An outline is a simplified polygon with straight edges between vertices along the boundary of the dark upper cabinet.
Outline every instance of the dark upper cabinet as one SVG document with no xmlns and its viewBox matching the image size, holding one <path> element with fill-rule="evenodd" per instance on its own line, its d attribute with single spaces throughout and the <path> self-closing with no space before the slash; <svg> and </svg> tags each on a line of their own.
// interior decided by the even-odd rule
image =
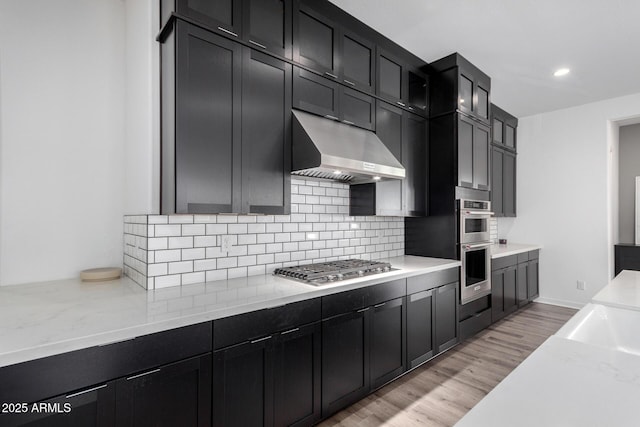
<svg viewBox="0 0 640 427">
<path fill-rule="evenodd" d="M 402 107 L 419 114 L 426 114 L 428 103 L 428 87 L 426 75 L 421 71 L 410 66 L 407 62 L 396 56 L 379 48 L 377 58 L 377 83 L 376 92 L 378 96 L 398 106 Z"/>
<path fill-rule="evenodd" d="M 516 145 L 515 141 L 516 137 L 517 119 L 498 107 L 492 104 L 491 107 L 492 159 L 491 180 L 492 184 L 491 191 L 492 208 L 497 216 L 516 217 L 516 163 L 517 157 L 515 151 Z"/>
<path fill-rule="evenodd" d="M 490 132 L 489 128 L 484 125 L 459 113 L 457 123 L 457 149 L 458 165 L 457 169 L 459 186 L 481 190 L 486 190 L 490 189 L 489 163 L 489 140 Z"/>
<path fill-rule="evenodd" d="M 509 151 L 515 152 L 517 147 L 516 146 L 517 133 L 518 119 L 504 110 L 494 104 L 491 104 L 492 143 Z"/>
<path fill-rule="evenodd" d="M 427 194 L 427 170 L 426 172 L 428 146 L 427 139 L 428 124 L 425 118 L 408 112 L 388 103 L 378 100 L 375 116 L 376 122 L 376 134 L 391 153 L 401 162 L 405 169 L 406 177 L 402 180 L 388 180 L 374 183 L 353 185 L 350 188 L 350 215 L 359 215 L 424 216 L 426 212 Z"/>
<path fill-rule="evenodd" d="M 369 41 L 351 32 L 343 31 L 340 36 L 341 45 L 340 47 L 342 67 L 340 71 L 340 78 L 343 83 L 365 92 L 372 93 L 375 89 L 375 45 Z"/>
<path fill-rule="evenodd" d="M 458 111 L 488 124 L 490 120 L 490 96 L 491 80 L 488 76 L 459 54 L 455 53 L 429 64 L 432 70 L 431 95 L 431 115 L 435 116 Z"/>
<path fill-rule="evenodd" d="M 249 43 L 252 47 L 263 50 L 291 59 L 292 19 L 292 0 L 161 0 L 161 19 L 164 25 L 172 12 L 188 17 L 202 24 L 209 29 L 232 39 L 237 39 Z"/>
<path fill-rule="evenodd" d="M 241 139 L 242 157 L 242 212 L 273 214 L 284 213 L 290 211 L 291 119 L 291 105 L 292 65 L 254 50 L 245 48 L 243 52 L 242 83 L 242 135 Z"/>
<path fill-rule="evenodd" d="M 290 59 L 292 56 L 292 28 L 291 24 L 292 8 L 292 0 L 243 0 L 243 20 L 242 33 L 243 39 L 256 48 L 265 50 Z"/>
<path fill-rule="evenodd" d="M 176 31 L 163 43 L 162 104 L 162 213 L 288 213 L 290 189 L 288 184 L 290 167 L 290 91 L 292 76 L 291 66 L 193 25 L 177 20 Z M 269 187 L 265 187 L 264 179 L 269 179 Z"/>
<path fill-rule="evenodd" d="M 118 380 L 116 387 L 116 425 L 155 426 L 211 426 L 211 354 L 205 355 L 182 361 Z"/>
<path fill-rule="evenodd" d="M 366 94 L 349 88 L 298 67 L 294 67 L 293 90 L 293 107 L 348 124 L 371 130 L 375 130 L 375 98 Z"/>
<path fill-rule="evenodd" d="M 335 23 L 325 16 L 315 10 L 312 6 L 312 2 L 302 0 L 294 2 L 293 13 L 293 60 L 322 74 L 335 80 L 339 79 L 339 31 Z"/>
</svg>

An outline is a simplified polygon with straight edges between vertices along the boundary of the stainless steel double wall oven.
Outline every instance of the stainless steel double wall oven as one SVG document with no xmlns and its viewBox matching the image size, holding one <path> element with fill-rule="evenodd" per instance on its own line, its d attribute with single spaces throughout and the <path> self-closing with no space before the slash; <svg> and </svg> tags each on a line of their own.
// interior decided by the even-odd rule
<svg viewBox="0 0 640 427">
<path fill-rule="evenodd" d="M 459 199 L 458 204 L 459 254 L 462 265 L 461 276 L 461 303 L 465 304 L 491 293 L 490 248 L 490 219 L 492 214 L 489 201 L 482 201 Z"/>
</svg>

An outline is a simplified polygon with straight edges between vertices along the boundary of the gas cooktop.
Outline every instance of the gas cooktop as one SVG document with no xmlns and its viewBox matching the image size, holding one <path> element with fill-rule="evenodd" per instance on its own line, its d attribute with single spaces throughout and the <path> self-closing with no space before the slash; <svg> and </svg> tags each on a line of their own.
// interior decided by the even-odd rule
<svg viewBox="0 0 640 427">
<path fill-rule="evenodd" d="M 354 259 L 343 260 L 321 263 L 303 265 L 292 267 L 279 268 L 274 271 L 274 275 L 292 279 L 315 285 L 322 285 L 332 283 L 338 281 L 391 271 L 391 263 Z"/>
</svg>

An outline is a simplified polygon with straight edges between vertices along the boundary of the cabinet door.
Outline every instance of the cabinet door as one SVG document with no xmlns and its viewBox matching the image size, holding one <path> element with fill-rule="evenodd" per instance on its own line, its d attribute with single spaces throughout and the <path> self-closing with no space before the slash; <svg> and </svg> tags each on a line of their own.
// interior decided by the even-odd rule
<svg viewBox="0 0 640 427">
<path fill-rule="evenodd" d="M 343 31 L 341 35 L 341 57 L 342 71 L 341 75 L 342 81 L 346 84 L 364 92 L 373 93 L 374 89 L 375 75 L 375 45 L 367 40 L 348 32 Z"/>
<path fill-rule="evenodd" d="M 379 52 L 377 58 L 377 95 L 393 103 L 397 103 L 401 106 L 406 106 L 402 101 L 404 95 L 403 91 L 404 79 L 404 66 L 401 61 L 392 55 L 386 52 Z"/>
<path fill-rule="evenodd" d="M 321 418 L 321 324 L 318 322 L 313 324 L 283 332 L 279 335 L 276 349 L 274 382 L 274 426 L 293 426 L 312 425 Z"/>
<path fill-rule="evenodd" d="M 517 264 L 517 295 L 518 307 L 522 307 L 529 303 L 528 296 L 528 262 Z"/>
<path fill-rule="evenodd" d="M 482 83 L 478 82 L 475 87 L 476 91 L 476 115 L 488 122 L 489 116 L 490 107 L 489 94 L 489 88 L 484 86 Z"/>
<path fill-rule="evenodd" d="M 292 30 L 291 25 L 291 0 L 243 0 L 243 38 L 250 43 L 256 48 L 266 50 L 287 58 L 291 59 L 291 34 Z"/>
<path fill-rule="evenodd" d="M 504 152 L 503 163 L 503 186 L 502 190 L 503 194 L 503 208 L 504 216 L 511 217 L 515 217 L 516 215 L 516 155 L 508 152 Z"/>
<path fill-rule="evenodd" d="M 493 143 L 502 145 L 504 144 L 503 133 L 504 123 L 501 119 L 497 118 L 494 117 L 492 123 L 492 139 Z"/>
<path fill-rule="evenodd" d="M 370 130 L 375 130 L 375 117 L 376 110 L 374 98 L 360 92 L 344 87 L 340 87 L 339 117 L 344 123 L 364 128 Z"/>
<path fill-rule="evenodd" d="M 440 353 L 454 346 L 458 341 L 458 318 L 457 314 L 458 300 L 458 291 L 459 283 L 457 282 L 439 287 L 435 292 L 435 342 L 436 354 Z"/>
<path fill-rule="evenodd" d="M 433 289 L 412 294 L 407 297 L 407 320 L 406 324 L 407 332 L 407 368 L 411 369 L 430 359 L 434 356 L 433 327 Z"/>
<path fill-rule="evenodd" d="M 333 119 L 338 120 L 339 93 L 337 84 L 329 80 L 310 72 L 294 66 L 293 75 L 293 97 L 292 106 L 296 108 Z"/>
<path fill-rule="evenodd" d="M 514 151 L 516 148 L 516 128 L 507 124 L 505 126 L 505 145 L 509 148 L 513 149 Z"/>
<path fill-rule="evenodd" d="M 401 161 L 406 170 L 406 176 L 401 185 L 404 191 L 404 214 L 410 216 L 425 216 L 427 209 L 427 172 L 428 156 L 427 152 L 428 148 L 427 137 L 427 120 L 419 116 L 410 113 L 404 112 L 403 117 L 403 123 L 404 129 L 403 136 L 402 157 Z"/>
<path fill-rule="evenodd" d="M 306 1 L 296 1 L 294 8 L 293 27 L 293 60 L 333 79 L 338 79 L 338 37 L 336 29 L 333 23 L 325 17 L 313 10 Z"/>
<path fill-rule="evenodd" d="M 474 125 L 473 146 L 473 188 L 481 190 L 490 190 L 489 161 L 489 144 L 490 132 L 489 128 L 477 123 Z"/>
<path fill-rule="evenodd" d="M 458 139 L 457 143 L 458 169 L 458 185 L 462 187 L 474 188 L 474 173 L 473 169 L 474 163 L 474 129 L 475 125 L 474 121 L 462 115 L 458 114 Z"/>
<path fill-rule="evenodd" d="M 241 132 L 240 107 L 241 70 L 241 48 L 238 44 L 178 20 L 177 29 L 176 91 L 176 141 L 175 145 L 176 189 L 176 213 L 205 213 L 238 212 L 240 208 L 241 180 L 240 136 Z"/>
<path fill-rule="evenodd" d="M 503 216 L 504 214 L 503 200 L 504 196 L 503 191 L 503 162 L 504 152 L 498 148 L 492 147 L 491 176 L 491 207 L 496 216 Z"/>
<path fill-rule="evenodd" d="M 291 152 L 291 92 L 292 70 L 291 65 L 252 49 L 244 48 L 242 98 L 242 211 L 247 213 L 286 214 L 290 213 L 290 174 Z"/>
<path fill-rule="evenodd" d="M 409 70 L 407 74 L 407 105 L 409 109 L 414 110 L 423 114 L 427 113 L 428 99 L 428 89 L 426 76 L 416 71 Z"/>
<path fill-rule="evenodd" d="M 322 412 L 325 417 L 350 404 L 360 399 L 369 392 L 369 307 L 359 311 L 338 316 L 322 322 Z"/>
<path fill-rule="evenodd" d="M 234 426 L 271 426 L 273 422 L 273 389 L 269 386 L 273 385 L 273 347 L 269 346 L 272 336 L 257 340 L 214 352 L 213 369 L 213 427 Z"/>
<path fill-rule="evenodd" d="M 406 332 L 405 323 L 405 296 L 375 305 L 371 311 L 370 367 L 370 378 L 371 390 L 380 387 L 403 373 L 405 369 L 406 356 L 405 351 Z"/>
<path fill-rule="evenodd" d="M 528 273 L 527 288 L 527 297 L 530 301 L 539 296 L 539 263 L 538 259 L 528 261 L 528 268 L 527 275 Z"/>
<path fill-rule="evenodd" d="M 384 102 L 378 101 L 376 112 L 376 134 L 393 155 L 401 162 L 403 158 L 402 146 L 403 144 L 403 114 L 402 110 Z M 402 216 L 404 207 L 403 180 L 389 180 L 376 183 L 376 215 L 397 215 Z"/>
<path fill-rule="evenodd" d="M 491 282 L 491 308 L 492 322 L 495 322 L 501 319 L 505 316 L 504 301 L 504 269 L 492 271 Z"/>
<path fill-rule="evenodd" d="M 40 412 L 31 410 L 34 404 L 28 404 L 28 411 L 24 413 L 0 414 L 0 426 L 45 426 L 49 427 L 86 426 L 106 427 L 115 425 L 115 384 L 111 382 L 81 390 L 40 402 L 36 405 L 46 405 L 50 407 L 56 407 L 58 412 L 44 411 Z"/>
<path fill-rule="evenodd" d="M 207 25 L 208 26 L 235 37 L 241 34 L 242 14 L 242 0 L 177 0 L 177 8 L 178 12 L 190 17 Z"/>
<path fill-rule="evenodd" d="M 474 115 L 474 78 L 472 74 L 461 68 L 459 68 L 458 83 L 458 110 L 470 115 Z"/>
<path fill-rule="evenodd" d="M 505 315 L 512 313 L 517 310 L 518 306 L 517 295 L 517 266 L 507 268 L 504 272 L 504 309 Z"/>
<path fill-rule="evenodd" d="M 116 384 L 116 413 L 117 421 L 115 425 L 122 426 L 207 426 L 211 425 L 211 354 L 204 355 L 161 367 L 153 370 L 118 380 Z"/>
</svg>

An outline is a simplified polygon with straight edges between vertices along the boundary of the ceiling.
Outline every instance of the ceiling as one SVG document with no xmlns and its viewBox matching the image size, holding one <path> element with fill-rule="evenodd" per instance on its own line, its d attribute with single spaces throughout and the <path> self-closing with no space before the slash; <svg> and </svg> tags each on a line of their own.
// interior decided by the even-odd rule
<svg viewBox="0 0 640 427">
<path fill-rule="evenodd" d="M 476 0 L 329 0 L 384 35 L 429 63 L 457 51 L 492 78 L 491 101 L 519 118 L 526 116 L 640 92 L 640 0 Z M 553 77 L 553 72 L 560 67 L 570 68 L 572 73 L 561 78 Z"/>
</svg>

